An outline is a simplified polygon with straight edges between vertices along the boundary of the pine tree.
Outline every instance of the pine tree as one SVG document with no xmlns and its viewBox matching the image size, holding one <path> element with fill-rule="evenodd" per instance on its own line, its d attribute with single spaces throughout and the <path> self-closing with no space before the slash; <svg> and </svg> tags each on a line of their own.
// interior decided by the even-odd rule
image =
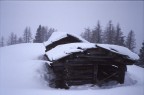
<svg viewBox="0 0 144 95">
<path fill-rule="evenodd" d="M 36 35 L 34 41 L 34 43 L 42 43 L 41 38 L 41 25 L 39 25 L 38 30 L 37 28 Z"/>
<path fill-rule="evenodd" d="M 15 45 L 16 44 L 18 43 L 17 40 L 17 35 L 15 33 L 13 41 Z"/>
<path fill-rule="evenodd" d="M 101 27 L 99 21 L 98 21 L 97 25 L 94 30 L 92 30 L 91 42 L 96 43 L 102 43 L 102 32 Z"/>
<path fill-rule="evenodd" d="M 85 30 L 81 35 L 83 38 L 90 42 L 92 42 L 92 40 L 91 33 L 92 35 L 90 28 L 85 28 Z"/>
<path fill-rule="evenodd" d="M 125 46 L 125 42 L 124 38 L 125 38 L 122 31 L 121 30 L 120 25 L 118 23 L 115 31 L 115 37 L 114 44 L 122 46 Z"/>
<path fill-rule="evenodd" d="M 36 43 L 41 43 L 48 40 L 48 39 L 52 33 L 56 31 L 54 28 L 51 28 L 49 29 L 46 27 L 39 25 L 38 30 L 37 28 L 36 35 L 34 41 Z"/>
<path fill-rule="evenodd" d="M 41 32 L 41 38 L 42 42 L 49 40 L 48 39 L 48 32 L 47 34 L 48 28 L 43 26 L 42 25 Z"/>
<path fill-rule="evenodd" d="M 1 37 L 0 42 L 0 47 L 3 47 L 4 45 L 4 37 Z"/>
<path fill-rule="evenodd" d="M 110 22 L 109 20 L 108 25 L 109 26 L 107 26 L 103 36 L 104 43 L 109 44 L 114 44 L 115 38 L 115 31 L 114 27 L 111 20 Z"/>
<path fill-rule="evenodd" d="M 23 39 L 24 38 L 20 37 L 18 39 L 18 44 L 23 43 Z"/>
<path fill-rule="evenodd" d="M 8 42 L 8 45 L 11 45 L 16 44 L 16 34 L 13 33 L 13 31 L 10 35 Z"/>
<path fill-rule="evenodd" d="M 26 27 L 24 31 L 23 38 L 23 42 L 26 43 L 30 43 L 32 38 L 32 33 L 31 35 L 30 27 Z"/>
<path fill-rule="evenodd" d="M 144 42 L 143 40 L 142 46 L 140 50 L 140 54 L 139 55 L 140 59 L 139 60 L 139 66 L 140 64 L 143 68 L 144 66 Z"/>
<path fill-rule="evenodd" d="M 39 25 L 38 30 L 37 28 L 36 35 L 34 41 L 36 43 L 41 43 L 45 41 L 47 41 L 48 37 L 47 31 L 48 31 L 47 27 L 46 27 Z"/>
<path fill-rule="evenodd" d="M 135 36 L 134 32 L 131 30 L 128 35 L 126 41 L 126 47 L 130 49 L 132 51 L 134 51 L 135 46 L 136 48 L 136 43 Z"/>
</svg>

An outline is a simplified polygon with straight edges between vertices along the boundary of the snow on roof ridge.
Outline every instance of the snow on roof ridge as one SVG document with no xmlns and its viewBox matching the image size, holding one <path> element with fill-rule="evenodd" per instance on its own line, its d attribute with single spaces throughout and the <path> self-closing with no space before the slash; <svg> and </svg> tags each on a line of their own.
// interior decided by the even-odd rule
<svg viewBox="0 0 144 95">
<path fill-rule="evenodd" d="M 86 49 L 91 48 L 96 48 L 96 45 L 92 43 L 69 43 L 67 44 L 59 45 L 52 49 L 46 52 L 46 54 L 48 57 L 50 61 L 57 60 L 61 58 L 65 57 L 71 54 L 71 53 L 78 52 L 82 52 Z"/>
<path fill-rule="evenodd" d="M 128 59 L 134 60 L 138 60 L 139 58 L 139 56 L 138 55 L 127 48 L 122 46 L 109 44 L 97 44 L 97 46 L 104 48 L 111 51 L 119 54 L 128 56 L 130 58 Z"/>
<path fill-rule="evenodd" d="M 49 41 L 44 42 L 45 47 L 46 46 L 50 44 L 51 44 L 51 43 L 66 37 L 69 35 L 73 36 L 84 42 L 89 42 L 87 41 L 81 37 L 72 33 L 62 32 L 53 32 L 49 39 L 47 40 Z"/>
</svg>

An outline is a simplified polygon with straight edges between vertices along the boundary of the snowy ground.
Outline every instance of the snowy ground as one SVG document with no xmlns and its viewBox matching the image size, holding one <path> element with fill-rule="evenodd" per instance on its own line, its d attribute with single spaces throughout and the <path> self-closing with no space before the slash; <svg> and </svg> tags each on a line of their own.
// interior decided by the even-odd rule
<svg viewBox="0 0 144 95">
<path fill-rule="evenodd" d="M 43 44 L 20 44 L 18 45 L 14 45 L 1 48 L 0 49 L 0 95 L 88 95 L 86 94 L 93 95 L 144 95 L 144 69 L 140 67 L 134 65 L 132 66 L 128 66 L 128 71 L 126 74 L 125 78 L 125 82 L 123 85 L 111 83 L 109 84 L 113 84 L 111 87 L 110 85 L 101 87 L 95 86 L 91 87 L 91 85 L 90 84 L 81 86 L 72 86 L 69 90 L 59 89 L 55 89 L 48 87 L 42 77 L 43 75 L 43 64 L 46 62 L 41 59 L 41 57 L 44 53 L 44 48 Z"/>
</svg>

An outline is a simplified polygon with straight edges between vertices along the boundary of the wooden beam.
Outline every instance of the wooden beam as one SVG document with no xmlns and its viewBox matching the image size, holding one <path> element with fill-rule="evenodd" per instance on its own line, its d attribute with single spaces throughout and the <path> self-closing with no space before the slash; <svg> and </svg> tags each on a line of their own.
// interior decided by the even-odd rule
<svg viewBox="0 0 144 95">
<path fill-rule="evenodd" d="M 94 64 L 93 69 L 93 82 L 94 84 L 97 83 L 98 77 L 97 79 L 98 69 L 98 65 L 96 64 Z"/>
</svg>

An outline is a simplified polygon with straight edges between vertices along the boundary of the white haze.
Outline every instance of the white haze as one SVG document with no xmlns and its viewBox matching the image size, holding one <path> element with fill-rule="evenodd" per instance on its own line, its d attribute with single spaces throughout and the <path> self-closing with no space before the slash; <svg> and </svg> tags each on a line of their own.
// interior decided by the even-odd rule
<svg viewBox="0 0 144 95">
<path fill-rule="evenodd" d="M 96 25 L 98 20 L 99 20 L 101 25 L 104 30 L 109 20 L 113 20 L 112 21 L 115 26 L 118 22 L 119 23 L 125 36 L 126 36 L 131 29 L 135 32 L 136 36 L 136 41 L 137 45 L 136 52 L 139 52 L 142 42 L 144 39 L 143 34 L 144 36 L 144 1 L 0 1 L 0 36 L 4 36 L 6 41 L 11 32 L 15 32 L 18 36 L 22 36 L 24 30 L 26 26 L 30 26 L 31 30 L 33 34 L 33 38 L 35 36 L 36 30 L 40 24 L 44 26 L 52 27 L 58 30 L 58 31 L 75 33 L 76 34 L 80 34 L 85 30 L 83 29 L 88 27 L 92 28 Z"/>
</svg>

